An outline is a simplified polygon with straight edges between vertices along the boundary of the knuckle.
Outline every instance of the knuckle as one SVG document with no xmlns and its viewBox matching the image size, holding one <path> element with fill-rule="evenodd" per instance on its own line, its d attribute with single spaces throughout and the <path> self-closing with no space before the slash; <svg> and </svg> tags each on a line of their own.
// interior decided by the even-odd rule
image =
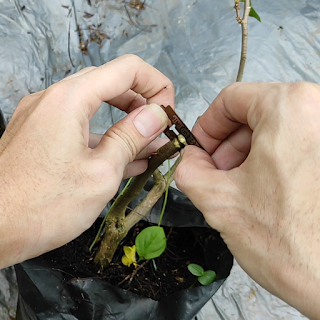
<svg viewBox="0 0 320 320">
<path fill-rule="evenodd" d="M 35 101 L 39 99 L 40 95 L 40 93 L 35 93 L 26 96 L 21 99 L 20 102 L 16 108 L 16 111 L 20 111 L 25 109 L 29 107 L 30 105 L 31 104 L 35 102 Z"/>
<path fill-rule="evenodd" d="M 315 84 L 306 82 L 297 82 L 293 83 L 288 84 L 288 97 L 292 96 L 299 101 L 310 101 L 310 99 L 315 99 L 319 101 L 320 97 L 319 92 L 320 94 L 319 86 Z"/>
<path fill-rule="evenodd" d="M 241 86 L 243 86 L 243 83 L 237 82 L 234 83 L 224 88 L 220 91 L 219 96 L 224 96 L 226 97 L 230 95 L 233 95 L 235 91 L 239 89 L 241 90 Z"/>
<path fill-rule="evenodd" d="M 70 83 L 72 82 L 68 81 L 63 81 L 53 84 L 46 89 L 44 95 L 47 96 L 57 96 L 64 95 L 69 92 L 71 86 Z"/>
<path fill-rule="evenodd" d="M 36 93 L 23 97 L 20 101 L 16 108 L 12 117 L 12 119 L 16 120 L 19 119 L 23 119 L 25 118 L 33 112 L 34 106 L 37 102 L 38 101 L 42 94 L 41 92 L 37 93 Z"/>
<path fill-rule="evenodd" d="M 288 90 L 290 94 L 296 94 L 297 92 L 302 93 L 309 90 L 312 86 L 311 83 L 306 82 L 302 81 L 298 82 L 296 82 L 290 83 L 288 85 Z"/>
<path fill-rule="evenodd" d="M 134 62 L 139 62 L 139 63 L 144 60 L 141 59 L 141 58 L 136 55 L 132 54 L 125 54 L 123 57 L 124 60 L 126 60 Z"/>
</svg>

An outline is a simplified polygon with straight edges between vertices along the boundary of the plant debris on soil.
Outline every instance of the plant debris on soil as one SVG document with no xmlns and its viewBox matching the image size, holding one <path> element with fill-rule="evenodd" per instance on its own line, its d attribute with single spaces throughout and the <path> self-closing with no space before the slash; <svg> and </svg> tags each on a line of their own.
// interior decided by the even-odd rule
<svg viewBox="0 0 320 320">
<path fill-rule="evenodd" d="M 76 239 L 69 243 L 57 249 L 45 254 L 41 257 L 42 261 L 57 263 L 64 271 L 77 277 L 98 276 L 113 285 L 118 286 L 124 289 L 154 300 L 158 300 L 174 292 L 182 290 L 199 285 L 195 276 L 191 274 L 187 268 L 189 263 L 195 263 L 201 265 L 206 271 L 208 262 L 204 254 L 207 249 L 210 250 L 210 263 L 212 266 L 212 260 L 219 262 L 220 253 L 212 251 L 213 246 L 212 243 L 218 241 L 220 248 L 222 241 L 217 231 L 208 228 L 194 227 L 176 228 L 164 227 L 167 239 L 167 247 L 164 253 L 159 257 L 155 259 L 147 261 L 141 261 L 137 268 L 124 266 L 121 261 L 123 254 L 123 246 L 130 246 L 134 245 L 134 239 L 140 231 L 151 224 L 145 221 L 141 221 L 132 228 L 115 253 L 112 263 L 104 271 L 94 264 L 93 258 L 100 242 L 98 242 L 92 252 L 89 252 L 89 247 L 95 237 L 100 225 L 100 219 L 92 227 Z"/>
</svg>

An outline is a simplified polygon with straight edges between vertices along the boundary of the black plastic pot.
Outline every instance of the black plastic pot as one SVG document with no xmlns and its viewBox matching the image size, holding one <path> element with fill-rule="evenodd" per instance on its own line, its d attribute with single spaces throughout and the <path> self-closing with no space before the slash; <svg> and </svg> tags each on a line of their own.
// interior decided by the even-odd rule
<svg viewBox="0 0 320 320">
<path fill-rule="evenodd" d="M 234 259 L 221 238 L 205 253 L 208 267 L 216 271 L 218 280 L 210 285 L 193 288 L 177 292 L 158 301 L 142 297 L 113 286 L 97 277 L 87 277 L 83 275 L 71 275 L 61 270 L 61 266 L 42 263 L 37 258 L 15 266 L 20 294 L 18 303 L 17 320 L 35 319 L 44 320 L 72 319 L 95 320 L 101 319 L 124 320 L 139 320 L 143 319 L 168 320 L 191 320 L 204 305 L 215 293 L 229 274 Z M 207 226 L 202 215 L 183 194 L 174 189 L 170 189 L 167 208 L 163 224 L 170 226 L 180 226 L 184 227 L 197 226 Z M 161 198 L 150 214 L 149 218 L 156 221 L 162 204 Z M 212 261 L 213 252 L 219 255 L 219 260 Z M 150 187 L 147 183 L 146 190 L 141 194 L 142 198 Z"/>
<path fill-rule="evenodd" d="M 6 122 L 3 114 L 1 108 L 0 111 L 0 139 L 3 134 L 6 128 Z"/>
</svg>

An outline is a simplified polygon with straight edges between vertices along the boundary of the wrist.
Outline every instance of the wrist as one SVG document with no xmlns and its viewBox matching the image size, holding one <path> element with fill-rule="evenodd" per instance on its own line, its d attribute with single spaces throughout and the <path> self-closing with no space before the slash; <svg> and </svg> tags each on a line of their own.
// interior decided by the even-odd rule
<svg viewBox="0 0 320 320">
<path fill-rule="evenodd" d="M 31 248 L 37 244 L 31 242 L 38 237 L 37 236 L 38 232 L 36 231 L 38 223 L 34 221 L 29 221 L 27 216 L 29 216 L 27 207 L 28 201 L 23 198 L 24 193 L 21 185 L 19 186 L 14 182 L 6 172 L 2 172 L 1 176 L 0 197 L 0 210 L 1 214 L 0 223 L 1 238 L 0 245 L 0 269 L 5 267 L 10 266 L 28 259 L 32 257 L 32 252 Z"/>
</svg>

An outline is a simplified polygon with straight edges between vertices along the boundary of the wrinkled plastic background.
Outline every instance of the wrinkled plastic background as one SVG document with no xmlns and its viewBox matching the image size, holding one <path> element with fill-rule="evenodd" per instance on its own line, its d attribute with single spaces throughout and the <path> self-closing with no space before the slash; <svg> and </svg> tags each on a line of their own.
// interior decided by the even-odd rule
<svg viewBox="0 0 320 320">
<path fill-rule="evenodd" d="M 236 24 L 233 0 L 147 0 L 145 9 L 136 18 L 137 10 L 130 7 L 129 0 L 57 0 L 53 1 L 21 0 L 0 0 L 0 105 L 8 121 L 21 98 L 30 93 L 40 90 L 85 66 L 98 65 L 125 53 L 135 53 L 159 69 L 173 80 L 176 90 L 176 104 L 179 115 L 190 127 L 222 88 L 235 81 L 240 51 L 240 26 Z M 243 81 L 296 81 L 305 80 L 319 83 L 320 51 L 320 4 L 318 0 L 266 1 L 252 0 L 253 5 L 262 18 L 262 24 L 250 18 L 248 57 Z M 235 264 L 231 275 L 220 290 L 199 314 L 197 319 L 302 319 L 299 313 L 263 290 L 254 282 Z M 8 268 L 0 272 L 0 319 L 8 319 L 14 315 L 17 293 L 13 268 Z M 92 131 L 104 132 L 109 125 L 121 117 L 121 113 L 104 105 L 92 120 Z M 81 27 L 85 41 L 93 33 L 101 32 L 108 36 L 101 45 L 94 43 L 88 45 L 89 55 L 81 55 L 77 24 Z M 94 26 L 99 30 L 88 30 L 89 25 Z"/>
</svg>

